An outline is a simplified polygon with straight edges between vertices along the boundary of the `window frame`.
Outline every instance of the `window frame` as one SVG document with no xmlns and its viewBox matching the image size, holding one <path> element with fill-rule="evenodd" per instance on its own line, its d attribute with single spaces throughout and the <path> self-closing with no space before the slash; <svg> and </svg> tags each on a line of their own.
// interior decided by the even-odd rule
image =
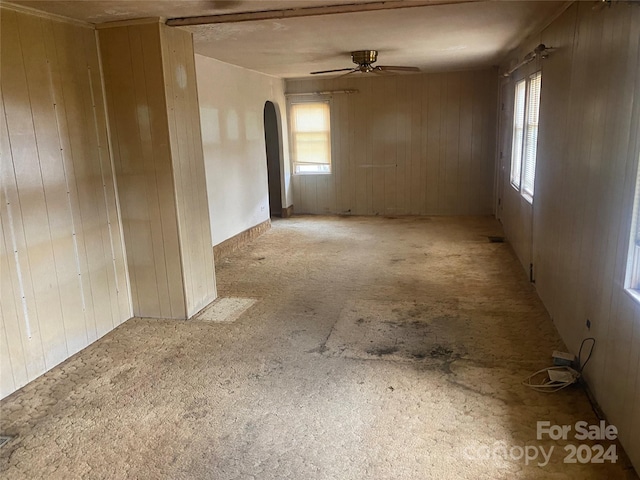
<svg viewBox="0 0 640 480">
<path fill-rule="evenodd" d="M 510 184 L 516 191 L 532 205 L 535 192 L 535 173 L 537 161 L 537 149 L 540 121 L 540 106 L 542 79 L 542 72 L 539 70 L 516 82 L 514 92 L 514 108 L 512 132 L 512 143 L 510 177 Z M 534 84 L 537 88 L 537 92 L 532 92 Z M 530 133 L 535 128 L 535 134 Z M 533 135 L 533 146 L 531 141 Z"/>
<path fill-rule="evenodd" d="M 630 227 L 629 244 L 625 281 L 625 289 L 636 301 L 640 303 L 640 154 L 638 157 L 638 165 L 636 175 L 636 182 L 634 192 L 634 197 L 632 213 L 632 218 Z"/>
<path fill-rule="evenodd" d="M 314 97 L 312 98 L 297 98 L 288 102 L 289 131 L 292 172 L 293 175 L 331 175 L 333 172 L 333 162 L 331 120 L 332 107 L 330 98 L 320 98 Z M 326 131 L 317 131 L 320 132 L 325 132 L 326 136 L 328 157 L 328 163 L 315 163 L 315 165 L 322 166 L 326 166 L 326 171 L 301 171 L 299 167 L 314 165 L 312 162 L 298 162 L 298 145 L 296 137 L 298 133 L 293 126 L 295 125 L 294 114 L 295 106 L 302 104 L 323 104 L 327 106 L 328 110 L 328 115 L 327 119 L 328 123 Z"/>
</svg>

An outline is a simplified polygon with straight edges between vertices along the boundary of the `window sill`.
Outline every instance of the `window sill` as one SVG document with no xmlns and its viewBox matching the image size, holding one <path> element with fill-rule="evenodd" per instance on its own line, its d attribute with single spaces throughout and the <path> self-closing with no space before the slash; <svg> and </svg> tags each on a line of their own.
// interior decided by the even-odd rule
<svg viewBox="0 0 640 480">
<path fill-rule="evenodd" d="M 637 303 L 640 304 L 640 290 L 637 289 L 625 288 L 625 292 Z"/>
</svg>

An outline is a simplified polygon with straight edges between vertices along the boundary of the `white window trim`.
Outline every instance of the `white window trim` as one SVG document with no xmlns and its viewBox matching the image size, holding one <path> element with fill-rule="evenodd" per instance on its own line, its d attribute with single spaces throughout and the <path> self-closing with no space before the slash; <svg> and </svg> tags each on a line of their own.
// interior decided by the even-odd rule
<svg viewBox="0 0 640 480">
<path fill-rule="evenodd" d="M 331 98 L 319 98 L 311 95 L 308 97 L 297 98 L 294 100 L 289 100 L 288 105 L 289 140 L 290 149 L 291 169 L 292 175 L 298 176 L 331 175 L 333 174 L 333 157 L 332 126 L 331 118 L 332 114 L 332 105 Z M 329 109 L 329 164 L 328 162 L 329 171 L 323 172 L 318 171 L 312 172 L 299 172 L 296 164 L 304 162 L 297 162 L 297 155 L 295 141 L 295 133 L 293 127 L 292 109 L 293 105 L 302 104 L 306 103 L 324 103 L 328 105 Z"/>
</svg>

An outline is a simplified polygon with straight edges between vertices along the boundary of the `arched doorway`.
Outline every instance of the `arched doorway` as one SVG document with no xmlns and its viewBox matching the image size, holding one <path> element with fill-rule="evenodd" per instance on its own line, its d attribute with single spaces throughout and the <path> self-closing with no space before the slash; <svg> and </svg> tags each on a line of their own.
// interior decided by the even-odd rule
<svg viewBox="0 0 640 480">
<path fill-rule="evenodd" d="M 272 102 L 266 101 L 264 108 L 264 122 L 267 165 L 270 215 L 282 217 L 282 194 L 281 171 L 281 147 L 277 112 L 276 107 Z"/>
</svg>

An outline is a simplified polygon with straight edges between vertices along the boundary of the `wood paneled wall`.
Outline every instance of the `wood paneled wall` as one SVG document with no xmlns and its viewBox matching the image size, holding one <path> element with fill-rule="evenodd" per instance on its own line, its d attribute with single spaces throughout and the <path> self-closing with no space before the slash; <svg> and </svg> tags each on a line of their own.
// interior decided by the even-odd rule
<svg viewBox="0 0 640 480">
<path fill-rule="evenodd" d="M 159 25 L 155 22 L 150 24 L 116 27 L 99 30 L 99 36 L 108 106 L 114 160 L 118 182 L 131 285 L 134 315 L 167 318 L 184 318 L 186 307 L 183 287 L 172 168 L 162 67 L 162 56 Z"/>
<path fill-rule="evenodd" d="M 1 46 L 0 50 L 2 109 L 0 116 L 1 222 L 0 260 L 1 284 L 0 367 L 0 397 L 4 397 L 80 350 L 132 316 L 115 181 L 109 150 L 98 53 L 93 29 L 2 8 L 0 16 Z"/>
<path fill-rule="evenodd" d="M 640 7 L 626 2 L 614 2 L 611 7 L 595 11 L 588 2 L 575 2 L 564 14 L 516 53 L 520 57 L 540 43 L 558 48 L 548 59 L 542 62 L 542 93 L 535 192 L 532 226 L 532 254 L 537 290 L 569 349 L 577 355 L 582 338 L 593 336 L 597 342 L 585 374 L 590 387 L 608 419 L 618 427 L 622 443 L 637 469 L 640 469 L 640 307 L 624 290 L 624 284 L 636 173 L 640 154 Z M 502 220 L 508 231 L 522 221 L 522 211 L 505 205 Z M 520 201 L 512 196 L 504 196 L 505 203 Z M 504 188 L 509 190 L 507 165 Z M 585 324 L 588 318 L 592 322 L 589 330 Z"/>
<path fill-rule="evenodd" d="M 501 79 L 500 94 L 500 122 L 498 160 L 499 168 L 498 173 L 499 183 L 496 194 L 498 198 L 496 215 L 498 219 L 507 219 L 503 224 L 504 232 L 527 274 L 531 275 L 533 259 L 532 245 L 533 237 L 532 227 L 533 223 L 533 205 L 521 195 L 519 190 L 513 187 L 510 182 L 510 168 L 512 144 L 512 133 L 514 113 L 515 83 L 542 69 L 542 60 L 538 59 L 520 68 L 508 79 Z M 518 57 L 520 59 L 539 44 L 539 41 L 531 41 Z M 557 52 L 562 55 L 566 52 Z"/>
<path fill-rule="evenodd" d="M 193 54 L 190 33 L 173 30 L 156 22 L 103 27 L 99 33 L 115 163 L 118 180 L 134 310 L 134 315 L 161 318 L 186 318 L 215 298 L 215 282 L 213 276 L 213 255 L 210 235 L 199 124 Z"/>
<path fill-rule="evenodd" d="M 375 215 L 382 214 L 415 214 L 448 215 L 487 214 L 492 212 L 497 93 L 498 83 L 496 69 L 435 74 L 348 77 L 350 78 L 286 81 L 287 93 L 351 89 L 359 90 L 354 94 L 334 94 L 331 100 L 332 173 L 328 175 L 293 175 L 294 212 L 324 214 L 329 213 Z"/>
<path fill-rule="evenodd" d="M 191 316 L 215 299 L 216 293 L 212 243 L 209 220 L 209 212 L 201 131 L 198 95 L 192 36 L 190 32 L 161 25 L 161 32 L 163 56 L 163 66 L 176 204 L 185 292 L 187 316 Z"/>
</svg>

